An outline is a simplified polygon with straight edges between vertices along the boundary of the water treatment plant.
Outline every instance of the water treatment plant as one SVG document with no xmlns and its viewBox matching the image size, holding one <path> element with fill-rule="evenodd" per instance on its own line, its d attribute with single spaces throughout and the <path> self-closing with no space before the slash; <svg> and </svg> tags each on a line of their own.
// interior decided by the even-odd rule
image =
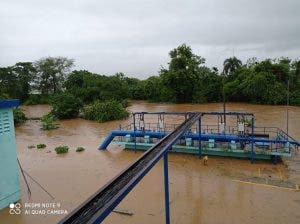
<svg viewBox="0 0 300 224">
<path fill-rule="evenodd" d="M 223 113 L 217 112 L 198 112 L 202 115 L 197 124 L 191 127 L 182 137 L 177 144 L 175 144 L 169 152 L 174 152 L 195 154 L 199 156 L 206 155 L 225 156 L 240 158 L 248 158 L 253 162 L 254 159 L 262 159 L 271 160 L 276 163 L 278 157 L 292 157 L 292 151 L 298 149 L 299 143 L 285 132 L 277 127 L 254 127 L 254 114 L 232 112 L 224 115 L 235 121 L 229 125 L 225 125 L 223 121 L 224 117 Z M 162 112 L 149 113 L 147 112 L 135 112 L 133 115 L 133 122 L 123 127 L 121 125 L 119 130 L 113 130 L 98 148 L 104 150 L 114 139 L 114 143 L 124 146 L 125 149 L 136 150 L 147 150 L 159 140 L 164 137 L 170 132 L 176 129 L 179 124 L 166 123 L 165 120 L 172 116 L 180 116 L 187 117 L 190 113 Z M 157 123 L 150 123 L 145 120 L 148 116 L 157 116 Z M 206 124 L 202 121 L 207 117 L 215 120 L 215 124 Z"/>
<path fill-rule="evenodd" d="M 159 104 L 140 102 L 133 102 L 129 109 L 132 113 L 127 120 L 99 123 L 79 119 L 59 121 L 59 128 L 49 132 L 40 129 L 39 120 L 30 120 L 16 128 L 16 138 L 17 154 L 24 171 L 40 183 L 47 191 L 49 195 L 30 179 L 28 179 L 31 192 L 30 196 L 21 172 L 11 172 L 20 183 L 21 200 L 13 199 L 7 203 L 18 202 L 21 206 L 22 215 L 11 216 L 7 207 L 0 211 L 0 219 L 10 223 L 80 223 L 84 222 L 107 223 L 169 223 L 180 222 L 197 223 L 197 220 L 205 220 L 212 224 L 216 220 L 216 216 L 226 217 L 225 213 L 239 210 L 238 221 L 254 213 L 247 209 L 239 209 L 241 204 L 249 208 L 252 200 L 267 212 L 263 214 L 256 212 L 255 220 L 262 221 L 267 215 L 283 209 L 282 204 L 290 208 L 287 213 L 291 222 L 297 218 L 293 215 L 297 209 L 297 186 L 299 182 L 298 165 L 298 145 L 299 133 L 296 125 L 300 120 L 298 108 L 291 108 L 291 123 L 288 135 L 285 130 L 284 122 L 277 123 L 279 128 L 273 128 L 280 119 L 271 107 L 242 104 L 227 104 L 230 112 L 226 113 L 226 125 L 223 113 L 210 111 L 220 111 L 220 104 L 197 105 L 186 104 L 180 105 Z M 43 215 L 42 211 L 31 210 L 35 215 L 26 215 L 29 209 L 25 206 L 39 203 L 60 205 L 61 213 L 54 212 Z M 83 152 L 79 153 L 71 150 L 67 155 L 57 155 L 51 151 L 55 146 L 65 144 L 72 148 L 81 145 L 87 149 Z M 49 112 L 49 107 L 45 105 L 22 107 L 28 117 L 35 117 Z M 47 149 L 31 149 L 27 147 L 35 143 L 45 143 Z M 209 159 L 208 165 L 203 165 L 203 158 L 207 154 Z M 274 201 L 272 210 L 268 210 L 271 196 Z M 208 214 L 217 210 L 219 214 L 201 215 L 200 211 Z M 283 115 L 286 108 L 277 108 Z M 12 149 L 9 154 L 16 160 Z M 230 217 L 225 223 L 233 222 Z M 283 222 L 281 218 L 277 216 L 276 220 Z M 19 185 L 16 181 L 15 186 L 16 191 Z M 145 200 L 149 203 L 141 206 Z M 16 163 L 15 170 L 19 169 Z M 59 168 L 60 172 L 55 171 Z"/>
<path fill-rule="evenodd" d="M 133 122 L 124 129 L 112 131 L 109 135 L 99 147 L 100 150 L 105 150 L 114 138 L 117 138 L 116 143 L 125 145 L 125 148 L 135 150 L 146 150 L 146 152 L 130 165 L 90 197 L 72 212 L 59 222 L 60 224 L 101 223 L 129 193 L 156 164 L 163 157 L 164 167 L 165 220 L 166 224 L 170 223 L 169 175 L 168 166 L 168 152 L 173 152 L 196 154 L 200 159 L 202 155 L 208 155 L 243 158 L 250 158 L 252 164 L 255 159 L 271 159 L 275 165 L 280 157 L 292 157 L 292 151 L 298 150 L 299 143 L 283 131 L 279 129 L 264 127 L 254 128 L 254 115 L 250 113 L 226 112 L 228 113 L 212 112 L 187 112 L 183 113 L 175 112 L 136 112 L 132 114 Z M 170 120 L 167 116 L 182 116 L 184 121 L 180 124 L 168 124 L 164 122 Z M 204 116 L 211 116 L 219 122 L 216 126 L 211 126 L 203 124 Z M 226 116 L 234 118 L 235 125 L 227 127 L 225 123 Z M 146 116 L 157 116 L 157 123 L 152 124 L 145 121 Z M 176 144 L 178 140 L 180 144 Z M 249 127 L 250 131 L 246 129 Z"/>
</svg>

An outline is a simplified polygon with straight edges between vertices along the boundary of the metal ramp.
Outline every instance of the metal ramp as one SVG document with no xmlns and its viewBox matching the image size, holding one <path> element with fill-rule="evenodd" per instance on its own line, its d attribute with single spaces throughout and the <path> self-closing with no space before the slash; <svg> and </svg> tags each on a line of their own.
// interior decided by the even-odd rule
<svg viewBox="0 0 300 224">
<path fill-rule="evenodd" d="M 138 159 L 93 195 L 67 216 L 58 223 L 63 224 L 71 224 L 94 223 L 101 223 L 135 186 L 147 173 L 163 156 L 164 158 L 164 164 L 165 196 L 166 218 L 166 223 L 170 223 L 169 212 L 168 166 L 167 153 L 168 151 L 177 140 L 201 117 L 202 113 L 189 113 L 187 119 L 173 131 L 162 139 L 155 145 L 147 151 Z"/>
</svg>

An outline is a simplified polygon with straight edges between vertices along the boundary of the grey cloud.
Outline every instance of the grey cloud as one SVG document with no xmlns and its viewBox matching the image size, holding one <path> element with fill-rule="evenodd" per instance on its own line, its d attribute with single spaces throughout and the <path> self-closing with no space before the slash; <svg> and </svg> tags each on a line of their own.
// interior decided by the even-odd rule
<svg viewBox="0 0 300 224">
<path fill-rule="evenodd" d="M 0 3 L 0 66 L 11 65 L 18 61 L 33 61 L 46 56 L 66 56 L 74 59 L 78 69 L 86 69 L 103 74 L 112 74 L 121 70 L 129 75 L 143 78 L 157 73 L 161 65 L 165 66 L 168 61 L 168 51 L 182 43 L 187 43 L 193 48 L 194 52 L 206 58 L 208 66 L 217 66 L 221 68 L 223 60 L 233 54 L 245 61 L 250 57 L 265 58 L 287 56 L 297 59 L 300 49 L 300 15 L 298 11 L 300 7 L 300 1 L 296 0 L 275 1 L 269 0 L 256 0 L 248 1 L 244 0 L 210 1 L 199 0 L 191 1 L 162 1 L 158 0 L 146 1 L 111 1 L 83 0 L 70 1 L 48 0 L 41 1 L 35 0 L 18 1 L 12 0 Z"/>
</svg>

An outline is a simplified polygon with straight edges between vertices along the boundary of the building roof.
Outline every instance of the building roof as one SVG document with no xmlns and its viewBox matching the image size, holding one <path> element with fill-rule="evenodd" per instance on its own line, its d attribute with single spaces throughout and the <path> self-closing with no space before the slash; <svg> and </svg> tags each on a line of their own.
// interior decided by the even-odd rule
<svg viewBox="0 0 300 224">
<path fill-rule="evenodd" d="M 20 100 L 16 99 L 11 99 L 13 100 L 0 100 L 0 108 L 7 108 L 16 107 L 20 105 Z"/>
</svg>

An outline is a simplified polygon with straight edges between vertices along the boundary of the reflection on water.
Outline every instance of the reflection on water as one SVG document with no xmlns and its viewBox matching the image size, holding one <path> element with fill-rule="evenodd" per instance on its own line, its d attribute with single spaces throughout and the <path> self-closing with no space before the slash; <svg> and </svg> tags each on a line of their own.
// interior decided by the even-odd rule
<svg viewBox="0 0 300 224">
<path fill-rule="evenodd" d="M 297 223 L 300 218 L 298 214 L 300 207 L 300 194 L 291 191 L 244 184 L 232 181 L 241 177 L 257 176 L 260 169 L 262 177 L 266 178 L 270 175 L 274 178 L 292 179 L 299 183 L 300 178 L 298 156 L 292 161 L 289 170 L 282 164 L 275 166 L 266 162 L 258 162 L 252 165 L 246 160 L 211 157 L 207 167 L 195 156 L 175 154 L 169 155 L 171 223 Z M 22 179 L 22 205 L 26 202 L 60 202 L 63 209 L 72 210 L 138 157 L 141 153 L 122 150 L 119 146 L 111 145 L 107 151 L 98 151 L 97 147 L 111 130 L 118 128 L 120 124 L 125 125 L 129 123 L 131 118 L 121 121 L 115 121 L 103 123 L 88 121 L 79 118 L 59 121 L 60 128 L 46 132 L 41 130 L 39 121 L 30 120 L 16 129 L 18 155 L 24 169 L 40 182 L 55 197 L 54 201 L 31 181 L 32 197 L 29 199 Z M 112 213 L 104 223 L 164 223 L 163 169 L 161 160 L 126 198 L 118 207 L 135 213 L 130 217 Z M 227 111 L 246 112 L 251 112 L 255 114 L 255 121 L 257 126 L 276 126 L 285 130 L 286 126 L 286 106 L 273 106 L 253 105 L 236 103 L 227 105 Z M 164 111 L 168 112 L 201 111 L 222 111 L 222 104 L 217 103 L 209 104 L 157 104 L 138 101 L 129 106 L 129 111 Z M 9 215 L 8 210 L 4 209 L 0 213 L 0 223 L 55 223 L 63 217 L 60 215 L 25 215 L 15 216 Z M 289 133 L 300 141 L 300 107 L 289 107 Z M 23 107 L 28 117 L 40 117 L 51 109 L 46 105 Z M 56 155 L 54 148 L 60 145 L 67 145 L 71 148 L 67 155 Z M 27 145 L 45 143 L 48 147 L 44 150 L 28 149 Z M 83 152 L 76 153 L 75 148 L 81 145 L 87 149 Z M 171 121 L 177 124 L 178 120 Z"/>
</svg>

